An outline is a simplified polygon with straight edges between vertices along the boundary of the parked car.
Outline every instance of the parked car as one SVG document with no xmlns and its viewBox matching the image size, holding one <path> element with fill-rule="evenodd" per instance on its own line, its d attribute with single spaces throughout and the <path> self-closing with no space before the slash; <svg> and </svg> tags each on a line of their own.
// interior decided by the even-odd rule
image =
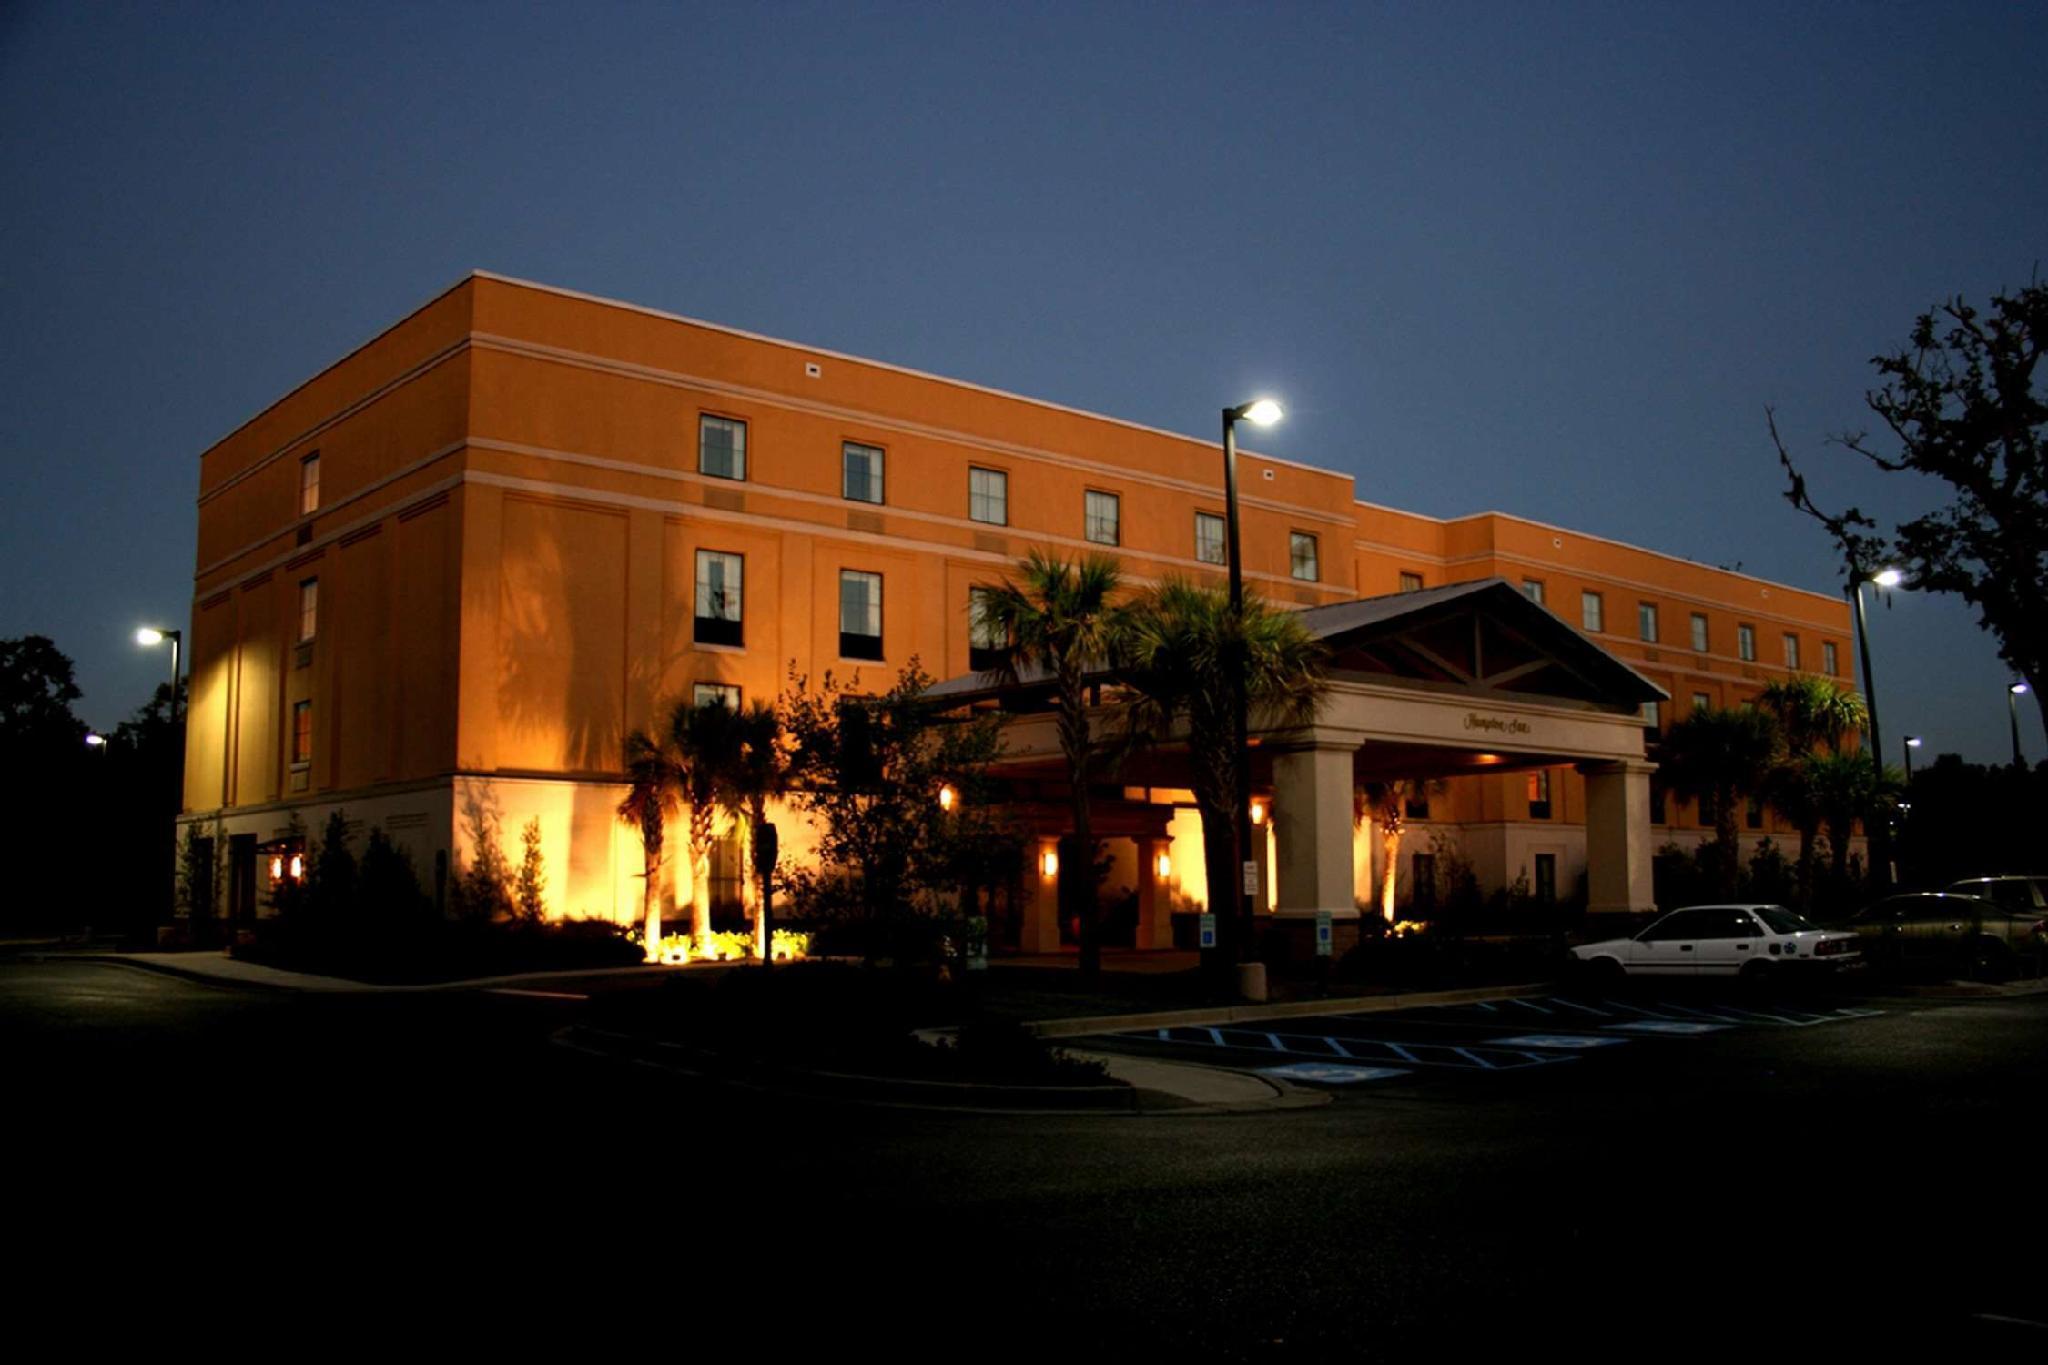
<svg viewBox="0 0 2048 1365">
<path fill-rule="evenodd" d="M 1948 892 L 1981 897 L 1992 901 L 2008 911 L 2023 913 L 2031 910 L 2039 914 L 2048 914 L 2048 876 L 2034 875 L 1999 875 L 1958 880 L 1945 888 Z"/>
<path fill-rule="evenodd" d="M 1737 976 L 1753 980 L 1784 971 L 1831 971 L 1860 962 L 1860 942 L 1856 933 L 1826 930 L 1784 906 L 1761 904 L 1686 906 L 1664 915 L 1632 938 L 1613 939 L 1572 948 L 1573 957 L 1595 978 Z"/>
<path fill-rule="evenodd" d="M 2023 955 L 2039 959 L 2048 949 L 2048 911 L 2033 907 L 2016 910 L 1985 896 L 1949 892 L 1903 893 L 1885 898 L 1860 911 L 1849 923 L 1873 959 L 1904 962 L 1985 964 L 1995 970 L 2014 967 Z M 1960 885 L 1980 885 L 1989 880 L 2025 882 L 2025 878 L 1977 879 Z"/>
</svg>

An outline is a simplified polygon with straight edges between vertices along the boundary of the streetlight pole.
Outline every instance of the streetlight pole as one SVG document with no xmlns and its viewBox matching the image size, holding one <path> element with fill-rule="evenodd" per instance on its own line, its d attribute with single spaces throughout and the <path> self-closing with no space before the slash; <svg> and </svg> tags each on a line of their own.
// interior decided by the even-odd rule
<svg viewBox="0 0 2048 1365">
<path fill-rule="evenodd" d="M 2017 720 L 2017 698 L 2029 692 L 2028 684 L 2024 682 L 2015 682 L 2008 687 L 2008 704 L 2011 733 L 2012 761 L 2016 770 L 2024 770 L 2025 766 L 2021 747 L 2019 726 Z"/>
<path fill-rule="evenodd" d="M 136 642 L 148 648 L 167 641 L 170 646 L 171 721 L 175 727 L 180 717 L 181 710 L 179 690 L 182 636 L 180 630 L 152 627 L 141 627 L 136 632 Z"/>
<path fill-rule="evenodd" d="M 1853 603 L 1870 734 L 1870 748 L 1874 779 L 1873 796 L 1882 791 L 1884 776 L 1881 739 L 1864 600 L 1862 589 L 1866 582 L 1889 588 L 1903 582 L 1903 575 L 1898 569 L 1888 568 L 1872 572 L 1860 569 L 1852 563 L 1848 591 Z M 1873 887 L 1880 894 L 1889 886 L 1889 817 L 1866 821 L 1866 831 L 1870 838 Z"/>
<path fill-rule="evenodd" d="M 1902 753 L 1906 786 L 1910 788 L 1912 776 L 1912 752 L 1923 744 L 1923 739 L 1918 736 L 1905 736 L 1902 742 Z"/>
<path fill-rule="evenodd" d="M 1233 860 L 1238 876 L 1236 923 L 1232 927 L 1231 952 L 1241 961 L 1250 958 L 1257 885 L 1257 861 L 1252 840 L 1251 785 L 1247 678 L 1248 661 L 1243 634 L 1243 589 L 1235 424 L 1242 418 L 1264 427 L 1282 419 L 1281 406 L 1269 399 L 1259 399 L 1222 410 L 1230 619 L 1233 625 L 1233 659 L 1228 673 L 1231 681 L 1235 764 L 1233 836 Z"/>
</svg>

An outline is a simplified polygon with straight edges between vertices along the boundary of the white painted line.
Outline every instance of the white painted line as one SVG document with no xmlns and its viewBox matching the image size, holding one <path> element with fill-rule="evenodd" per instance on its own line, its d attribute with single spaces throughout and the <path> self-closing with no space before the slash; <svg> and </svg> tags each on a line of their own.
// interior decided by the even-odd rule
<svg viewBox="0 0 2048 1365">
<path fill-rule="evenodd" d="M 1602 1010 L 1579 1004 L 1570 1000 L 1557 997 L 1551 997 L 1554 1003 L 1600 1017 L 1610 1017 L 1608 1011 Z"/>
<path fill-rule="evenodd" d="M 1511 998 L 1508 1003 L 1512 1003 L 1548 1016 L 1552 1011 L 1545 1009 L 1526 1000 L 1518 998 Z"/>
<path fill-rule="evenodd" d="M 1659 1019 L 1655 1020 L 1643 1020 L 1606 1026 L 1608 1030 L 1648 1034 L 1676 1036 L 1691 1036 L 1726 1030 L 1729 1025 Z"/>
<path fill-rule="evenodd" d="M 1515 1046 L 1544 1049 L 1583 1049 L 1622 1044 L 1628 1040 L 1592 1035 L 1544 1034 L 1529 1034 L 1507 1038 L 1490 1040 L 1490 1045 Z"/>
<path fill-rule="evenodd" d="M 536 990 L 518 988 L 499 987 L 486 989 L 486 993 L 520 997 L 582 1001 L 590 998 L 587 994 Z"/>
<path fill-rule="evenodd" d="M 1296 1063 L 1291 1065 L 1261 1068 L 1257 1074 L 1289 1080 L 1329 1085 L 1347 1085 L 1408 1075 L 1405 1071 L 1395 1068 L 1347 1066 L 1324 1063 Z"/>
</svg>

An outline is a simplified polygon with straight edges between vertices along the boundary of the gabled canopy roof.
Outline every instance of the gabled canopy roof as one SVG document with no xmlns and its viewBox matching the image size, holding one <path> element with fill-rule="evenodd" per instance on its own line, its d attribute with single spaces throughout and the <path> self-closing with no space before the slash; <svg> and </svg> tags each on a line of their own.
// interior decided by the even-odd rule
<svg viewBox="0 0 2048 1365">
<path fill-rule="evenodd" d="M 1630 712 L 1644 703 L 1663 699 L 1669 694 L 1502 579 L 1490 578 L 1430 589 L 1326 605 L 1299 612 L 1299 620 L 1330 649 L 1332 672 L 1362 681 L 1470 689 L 1477 693 L 1504 693 Z M 1051 687 L 1043 669 L 1025 669 L 1014 683 L 1005 683 L 989 672 L 963 675 L 932 686 L 926 696 L 965 703 L 993 698 L 1016 702 Z M 1114 683 L 1112 670 L 1091 671 L 1090 681 Z"/>
</svg>

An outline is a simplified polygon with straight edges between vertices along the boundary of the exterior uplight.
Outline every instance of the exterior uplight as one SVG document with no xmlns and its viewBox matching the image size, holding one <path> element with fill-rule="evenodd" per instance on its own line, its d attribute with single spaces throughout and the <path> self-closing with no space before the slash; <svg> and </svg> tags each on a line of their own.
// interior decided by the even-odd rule
<svg viewBox="0 0 2048 1365">
<path fill-rule="evenodd" d="M 942 811 L 950 812 L 957 803 L 958 795 L 957 790 L 950 784 L 942 784 L 938 792 L 938 803 Z"/>
</svg>

